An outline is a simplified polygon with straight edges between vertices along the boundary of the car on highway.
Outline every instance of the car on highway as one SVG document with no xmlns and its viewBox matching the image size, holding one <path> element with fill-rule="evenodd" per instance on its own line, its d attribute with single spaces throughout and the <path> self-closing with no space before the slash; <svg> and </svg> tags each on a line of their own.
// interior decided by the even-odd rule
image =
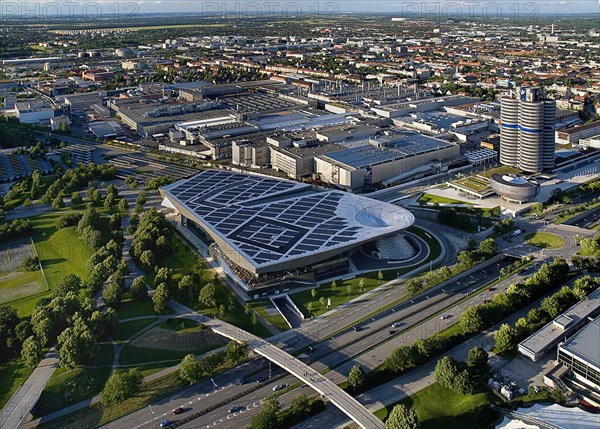
<svg viewBox="0 0 600 429">
<path fill-rule="evenodd" d="M 397 328 L 401 326 L 401 322 L 395 322 L 393 323 L 392 323 L 391 327 L 393 328 Z"/>
<path fill-rule="evenodd" d="M 175 415 L 181 414 L 184 410 L 184 408 L 183 407 L 179 407 L 175 409 L 171 412 Z"/>
<path fill-rule="evenodd" d="M 440 315 L 440 319 L 445 320 L 451 317 L 450 316 L 449 314 L 445 314 L 441 316 Z"/>
<path fill-rule="evenodd" d="M 397 332 L 395 330 L 389 330 L 389 335 L 393 335 Z"/>
<path fill-rule="evenodd" d="M 281 384 L 283 385 L 277 384 L 279 385 L 275 385 L 272 390 L 274 391 L 278 391 L 283 389 L 287 387 L 287 384 Z"/>
<path fill-rule="evenodd" d="M 162 428 L 168 428 L 173 423 L 169 420 L 164 420 L 158 425 Z"/>
<path fill-rule="evenodd" d="M 362 331 L 363 328 L 360 326 L 354 326 L 353 329 L 355 332 L 359 332 Z"/>
<path fill-rule="evenodd" d="M 260 377 L 255 381 L 258 383 L 264 382 L 265 381 L 265 377 Z"/>
<path fill-rule="evenodd" d="M 230 408 L 229 407 L 228 413 L 231 413 L 229 414 L 240 412 L 245 410 L 247 408 L 243 406 L 234 406 Z"/>
</svg>

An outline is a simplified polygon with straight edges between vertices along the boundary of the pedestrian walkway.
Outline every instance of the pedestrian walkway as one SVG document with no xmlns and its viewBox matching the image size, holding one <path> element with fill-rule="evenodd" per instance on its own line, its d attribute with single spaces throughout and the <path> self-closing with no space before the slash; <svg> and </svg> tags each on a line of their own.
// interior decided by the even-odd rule
<svg viewBox="0 0 600 429">
<path fill-rule="evenodd" d="M 59 362 L 58 353 L 54 347 L 49 350 L 44 358 L 33 371 L 29 377 L 12 397 L 1 412 L 0 417 L 0 429 L 14 429 L 18 427 L 31 410 L 39 398 L 48 381 L 58 366 Z"/>
<path fill-rule="evenodd" d="M 204 324 L 214 332 L 231 340 L 247 343 L 249 349 L 273 362 L 295 377 L 302 381 L 339 408 L 345 414 L 363 429 L 373 429 L 384 428 L 383 422 L 337 385 L 303 362 L 281 349 L 266 341 L 235 326 L 220 320 L 210 319 L 172 300 L 169 305 L 178 315 Z"/>
</svg>

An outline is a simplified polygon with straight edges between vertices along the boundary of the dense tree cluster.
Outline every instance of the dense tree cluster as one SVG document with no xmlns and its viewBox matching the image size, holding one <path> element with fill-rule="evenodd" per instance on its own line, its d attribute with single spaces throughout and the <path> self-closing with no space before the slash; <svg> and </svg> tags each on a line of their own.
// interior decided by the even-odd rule
<svg viewBox="0 0 600 429">
<path fill-rule="evenodd" d="M 146 270 L 151 270 L 154 268 L 155 258 L 162 258 L 168 256 L 170 249 L 170 239 L 172 232 L 172 228 L 170 224 L 166 219 L 163 213 L 151 207 L 142 217 L 133 237 L 130 253 L 135 260 Z"/>
<path fill-rule="evenodd" d="M 567 286 L 564 286 L 556 292 L 543 300 L 539 308 L 534 308 L 529 311 L 528 315 L 517 320 L 513 328 L 507 324 L 503 324 L 494 336 L 496 349 L 501 352 L 515 349 L 519 342 L 548 322 L 555 318 L 577 302 L 586 299 L 589 294 L 600 287 L 600 278 L 588 275 L 580 278 L 575 281 L 572 289 Z"/>
<path fill-rule="evenodd" d="M 497 254 L 499 250 L 497 244 L 493 238 L 488 238 L 480 243 L 478 249 L 472 250 L 464 250 L 460 252 L 457 256 L 460 263 L 464 268 L 469 268 L 481 262 L 486 259 L 491 257 Z"/>
<path fill-rule="evenodd" d="M 441 385 L 459 394 L 472 394 L 475 388 L 476 384 L 467 366 L 464 362 L 458 361 L 449 356 L 445 356 L 438 361 L 435 370 L 435 380 Z"/>
<path fill-rule="evenodd" d="M 0 239 L 7 240 L 19 238 L 23 237 L 28 236 L 32 233 L 33 229 L 31 222 L 25 218 L 16 219 L 11 222 L 5 222 L 0 225 Z"/>
<path fill-rule="evenodd" d="M 386 429 L 416 429 L 420 428 L 418 419 L 416 414 L 414 410 L 408 408 L 401 404 L 397 404 L 399 405 L 395 405 L 386 421 Z"/>
<path fill-rule="evenodd" d="M 112 374 L 107 381 L 101 395 L 101 402 L 105 405 L 112 405 L 123 401 L 131 397 L 137 393 L 141 386 L 143 378 L 142 374 L 136 368 L 123 372 L 124 371 L 119 371 Z"/>
<path fill-rule="evenodd" d="M 504 293 L 497 294 L 491 302 L 481 305 L 468 308 L 461 316 L 460 323 L 463 330 L 466 334 L 477 332 L 495 323 L 513 312 L 515 308 L 519 308 L 528 303 L 537 299 L 550 288 L 552 288 L 559 284 L 563 284 L 569 271 L 568 264 L 562 258 L 557 258 L 550 264 L 543 264 L 538 271 L 532 275 L 524 282 L 511 285 Z"/>
<path fill-rule="evenodd" d="M 95 253 L 91 255 L 87 262 L 87 268 L 90 273 L 90 276 L 87 282 L 89 288 L 94 291 L 98 291 L 106 280 L 118 269 L 122 270 L 120 276 L 126 276 L 127 268 L 120 263 L 122 256 L 122 244 L 112 238 L 109 242 L 99 248 Z"/>
<path fill-rule="evenodd" d="M 67 170 L 64 174 L 60 175 L 47 189 L 41 200 L 43 203 L 50 204 L 58 197 L 72 194 L 74 192 L 79 191 L 92 183 L 96 180 L 112 180 L 116 172 L 116 167 L 111 164 L 105 164 L 99 165 L 92 163 L 85 165 L 80 165 L 76 168 Z"/>
</svg>

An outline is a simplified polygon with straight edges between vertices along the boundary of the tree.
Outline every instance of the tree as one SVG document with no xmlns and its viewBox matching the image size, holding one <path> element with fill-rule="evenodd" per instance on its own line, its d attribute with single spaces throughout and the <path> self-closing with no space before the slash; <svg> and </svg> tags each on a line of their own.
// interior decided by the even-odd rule
<svg viewBox="0 0 600 429">
<path fill-rule="evenodd" d="M 333 281 L 332 281 L 331 285 L 331 289 L 334 290 L 336 290 L 337 286 L 337 284 L 335 280 Z"/>
<path fill-rule="evenodd" d="M 406 282 L 406 284 L 405 288 L 408 294 L 412 296 L 417 295 L 422 290 L 423 286 L 422 279 L 419 277 L 414 277 L 416 278 L 412 278 Z"/>
<path fill-rule="evenodd" d="M 106 191 L 106 195 L 104 201 L 104 206 L 106 209 L 110 209 L 114 207 L 117 201 L 118 197 L 118 190 L 116 186 L 111 184 L 107 187 Z"/>
<path fill-rule="evenodd" d="M 364 279 L 365 278 L 361 278 L 359 281 L 358 285 L 361 292 L 362 293 L 364 289 L 365 284 Z"/>
<path fill-rule="evenodd" d="M 530 208 L 531 212 L 535 214 L 540 215 L 543 213 L 544 209 L 543 203 L 537 202 L 533 204 L 532 204 Z"/>
<path fill-rule="evenodd" d="M 99 249 L 102 244 L 102 235 L 100 231 L 95 229 L 90 226 L 86 226 L 81 233 L 81 238 L 85 243 L 89 247 L 95 250 Z"/>
<path fill-rule="evenodd" d="M 82 204 L 83 200 L 79 192 L 76 191 L 72 193 L 71 198 L 71 204 L 74 205 L 78 205 Z"/>
<path fill-rule="evenodd" d="M 219 304 L 220 298 L 220 294 L 218 293 L 216 285 L 213 283 L 209 283 L 204 285 L 200 291 L 198 299 L 203 306 L 207 308 L 211 308 L 215 307 Z"/>
<path fill-rule="evenodd" d="M 435 369 L 435 380 L 441 385 L 448 388 L 452 389 L 453 384 L 455 379 L 458 375 L 460 371 L 460 368 L 457 361 L 453 358 L 449 356 L 445 356 L 437 362 Z"/>
<path fill-rule="evenodd" d="M 225 353 L 226 359 L 230 361 L 231 363 L 236 364 L 240 362 L 246 358 L 248 354 L 248 345 L 244 342 L 240 342 L 232 340 L 227 345 L 225 348 Z"/>
<path fill-rule="evenodd" d="M 353 366 L 348 376 L 348 384 L 355 390 L 363 386 L 366 380 L 366 376 L 361 366 L 357 364 Z"/>
<path fill-rule="evenodd" d="M 69 292 L 78 293 L 81 288 L 81 278 L 76 274 L 66 274 L 58 283 L 54 289 L 54 296 L 66 296 Z"/>
<path fill-rule="evenodd" d="M 380 271 L 382 270 L 378 271 L 377 277 L 379 281 L 380 285 L 384 279 L 384 275 L 382 271 Z"/>
<path fill-rule="evenodd" d="M 319 302 L 322 308 L 324 308 L 326 306 L 327 302 L 326 298 L 322 296 L 322 297 L 319 298 Z"/>
<path fill-rule="evenodd" d="M 505 351 L 511 350 L 515 348 L 517 344 L 517 333 L 515 329 L 511 327 L 507 324 L 503 324 L 499 329 L 494 335 L 495 345 L 498 352 L 501 353 Z"/>
<path fill-rule="evenodd" d="M 178 284 L 178 294 L 180 299 L 185 302 L 192 302 L 195 295 L 194 291 L 195 287 L 193 275 L 184 275 L 180 280 Z"/>
<path fill-rule="evenodd" d="M 488 238 L 480 243 L 479 248 L 479 253 L 489 257 L 498 253 L 499 249 L 497 244 L 493 238 Z"/>
<path fill-rule="evenodd" d="M 311 291 L 312 300 L 314 301 L 317 295 L 317 290 L 314 288 L 312 288 Z"/>
<path fill-rule="evenodd" d="M 178 369 L 177 376 L 180 379 L 187 382 L 191 385 L 197 383 L 202 377 L 203 373 L 202 368 L 200 363 L 193 354 L 187 354 L 183 359 Z"/>
<path fill-rule="evenodd" d="M 36 367 L 44 356 L 41 343 L 35 336 L 29 336 L 23 343 L 21 353 L 22 358 L 26 365 L 30 367 Z"/>
<path fill-rule="evenodd" d="M 122 220 L 120 215 L 116 213 L 112 215 L 111 216 L 109 220 L 109 227 L 111 231 L 114 231 L 121 230 L 122 226 Z"/>
<path fill-rule="evenodd" d="M 119 202 L 117 206 L 118 211 L 122 214 L 124 215 L 128 215 L 129 213 L 129 206 L 125 198 L 122 198 Z"/>
<path fill-rule="evenodd" d="M 296 396 L 292 402 L 290 409 L 292 414 L 299 417 L 302 416 L 306 416 L 309 412 L 311 408 L 310 402 L 307 396 L 302 394 Z"/>
<path fill-rule="evenodd" d="M 119 303 L 121 300 L 124 292 L 122 287 L 119 281 L 115 281 L 115 279 L 112 280 L 103 291 L 102 295 L 108 305 L 113 305 Z"/>
<path fill-rule="evenodd" d="M 157 313 L 162 313 L 166 311 L 168 305 L 169 299 L 170 301 L 168 286 L 164 283 L 160 283 L 156 288 L 152 300 L 154 304 L 154 311 Z"/>
<path fill-rule="evenodd" d="M 475 307 L 470 307 L 465 311 L 463 313 L 460 318 L 460 323 L 462 328 L 465 333 L 472 333 L 480 331 L 484 328 L 484 321 L 482 307 L 480 306 L 473 306 Z"/>
<path fill-rule="evenodd" d="M 418 359 L 417 351 L 414 347 L 410 346 L 400 346 L 395 348 L 385 361 L 386 367 L 395 373 L 399 373 L 415 365 Z"/>
<path fill-rule="evenodd" d="M 256 415 L 251 419 L 250 429 L 276 429 L 278 425 L 278 418 L 277 414 L 280 408 L 277 398 L 268 398 L 264 401 L 262 410 Z"/>
<path fill-rule="evenodd" d="M 353 289 L 352 282 L 349 282 L 346 289 L 347 291 L 347 295 L 349 296 L 353 291 Z"/>
<path fill-rule="evenodd" d="M 154 268 L 155 260 L 153 252 L 150 250 L 146 250 L 141 254 L 140 259 L 140 263 L 142 268 L 147 271 L 151 271 Z"/>
<path fill-rule="evenodd" d="M 66 328 L 58 337 L 59 360 L 62 367 L 69 369 L 73 369 L 79 365 L 86 363 L 95 358 L 99 350 L 98 340 L 94 335 L 79 313 L 76 313 L 73 317 L 72 326 Z"/>
<path fill-rule="evenodd" d="M 102 392 L 101 402 L 105 405 L 109 405 L 121 402 L 133 396 L 139 391 L 143 378 L 142 374 L 136 369 L 131 369 L 126 372 L 115 372 L 108 379 Z"/>
<path fill-rule="evenodd" d="M 558 404 L 562 404 L 565 400 L 565 396 L 561 389 L 559 388 L 554 388 L 550 393 L 549 397 L 557 403 Z"/>
<path fill-rule="evenodd" d="M 468 355 L 468 366 L 474 368 L 487 368 L 488 364 L 488 354 L 482 347 L 475 346 L 469 350 Z"/>
<path fill-rule="evenodd" d="M 416 413 L 412 410 L 401 404 L 399 404 L 394 406 L 386 422 L 386 429 L 419 429 L 419 424 L 418 419 Z"/>
<path fill-rule="evenodd" d="M 62 194 L 59 194 L 52 202 L 52 207 L 57 210 L 65 207 L 64 199 Z"/>
</svg>

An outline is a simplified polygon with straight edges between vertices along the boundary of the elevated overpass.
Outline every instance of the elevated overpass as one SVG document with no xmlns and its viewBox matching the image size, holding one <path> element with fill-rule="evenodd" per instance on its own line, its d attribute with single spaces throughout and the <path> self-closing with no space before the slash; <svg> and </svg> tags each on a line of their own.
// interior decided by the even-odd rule
<svg viewBox="0 0 600 429">
<path fill-rule="evenodd" d="M 216 333 L 228 339 L 247 343 L 248 348 L 279 366 L 309 386 L 333 404 L 363 429 L 385 429 L 384 423 L 368 410 L 354 398 L 334 383 L 298 359 L 283 350 L 264 340 L 235 326 L 222 321 L 208 318 L 172 300 L 169 305 L 181 317 L 194 320 L 205 325 Z"/>
</svg>

